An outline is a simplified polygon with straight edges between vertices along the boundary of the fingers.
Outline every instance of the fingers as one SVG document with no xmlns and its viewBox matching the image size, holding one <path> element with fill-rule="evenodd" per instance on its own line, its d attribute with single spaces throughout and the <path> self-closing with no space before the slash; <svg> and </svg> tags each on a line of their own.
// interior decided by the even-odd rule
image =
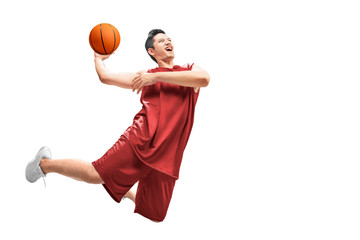
<svg viewBox="0 0 360 240">
<path fill-rule="evenodd" d="M 112 54 L 105 55 L 99 54 L 94 51 L 94 57 L 97 58 L 102 59 L 100 60 L 105 60 L 111 56 Z"/>
<path fill-rule="evenodd" d="M 141 90 L 142 92 L 143 87 L 146 86 L 153 84 L 155 84 L 154 83 L 151 78 L 149 74 L 137 73 L 137 74 L 132 81 L 132 90 L 133 92 L 137 90 L 137 92 L 138 94 Z"/>
<path fill-rule="evenodd" d="M 109 58 L 112 54 L 109 54 L 105 55 L 101 55 L 103 60 L 105 60 Z"/>
<path fill-rule="evenodd" d="M 143 88 L 145 84 L 144 83 L 143 81 L 137 88 L 138 89 L 137 94 L 141 93 L 139 92 L 142 91 Z"/>
<path fill-rule="evenodd" d="M 142 74 L 137 75 L 133 80 L 132 83 L 132 90 L 133 92 L 137 90 L 137 95 L 141 90 L 142 92 L 142 89 L 145 84 L 145 82 L 143 78 L 142 79 Z"/>
<path fill-rule="evenodd" d="M 136 75 L 136 76 L 132 81 L 132 90 L 133 92 L 138 89 L 138 87 L 141 83 L 141 75 Z"/>
</svg>

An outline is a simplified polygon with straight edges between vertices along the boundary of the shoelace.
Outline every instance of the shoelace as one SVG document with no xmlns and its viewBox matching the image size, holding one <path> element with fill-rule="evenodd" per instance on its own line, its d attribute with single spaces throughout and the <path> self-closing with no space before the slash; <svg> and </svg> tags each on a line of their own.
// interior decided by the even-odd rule
<svg viewBox="0 0 360 240">
<path fill-rule="evenodd" d="M 44 185 L 46 189 L 46 185 L 45 176 L 46 176 L 42 171 L 39 166 L 37 169 L 35 169 L 36 174 L 38 174 L 42 177 L 44 184 Z"/>
<path fill-rule="evenodd" d="M 44 185 L 46 189 L 46 184 L 45 177 L 43 175 L 42 177 L 44 184 Z"/>
</svg>

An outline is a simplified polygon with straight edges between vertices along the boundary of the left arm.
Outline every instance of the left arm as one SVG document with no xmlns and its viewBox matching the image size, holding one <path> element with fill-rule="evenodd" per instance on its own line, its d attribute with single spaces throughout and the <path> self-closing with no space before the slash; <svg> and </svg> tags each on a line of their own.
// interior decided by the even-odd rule
<svg viewBox="0 0 360 240">
<path fill-rule="evenodd" d="M 155 84 L 157 82 L 164 82 L 178 85 L 188 87 L 193 87 L 196 93 L 200 87 L 205 87 L 209 84 L 210 78 L 209 74 L 206 71 L 195 65 L 194 64 L 191 71 L 164 72 L 160 72 L 148 74 L 140 74 L 135 77 L 133 81 L 132 86 L 133 91 L 137 90 L 137 94 L 141 91 L 144 86 Z"/>
</svg>

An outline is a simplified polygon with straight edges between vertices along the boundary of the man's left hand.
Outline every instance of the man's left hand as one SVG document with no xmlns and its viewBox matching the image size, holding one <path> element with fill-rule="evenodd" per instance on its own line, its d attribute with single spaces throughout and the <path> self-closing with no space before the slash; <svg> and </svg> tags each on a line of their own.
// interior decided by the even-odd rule
<svg viewBox="0 0 360 240">
<path fill-rule="evenodd" d="M 137 94 L 142 90 L 144 86 L 148 86 L 156 83 L 155 74 L 145 73 L 138 72 L 132 82 L 132 90 L 133 92 L 137 90 Z"/>
</svg>

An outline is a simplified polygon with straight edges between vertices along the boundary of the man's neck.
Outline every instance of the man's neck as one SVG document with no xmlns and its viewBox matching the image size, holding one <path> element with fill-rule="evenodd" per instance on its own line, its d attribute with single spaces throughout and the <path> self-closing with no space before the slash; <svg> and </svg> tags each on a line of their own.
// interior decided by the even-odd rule
<svg viewBox="0 0 360 240">
<path fill-rule="evenodd" d="M 161 61 L 158 62 L 158 67 L 161 68 L 173 68 L 174 64 L 172 60 L 167 62 Z"/>
</svg>

